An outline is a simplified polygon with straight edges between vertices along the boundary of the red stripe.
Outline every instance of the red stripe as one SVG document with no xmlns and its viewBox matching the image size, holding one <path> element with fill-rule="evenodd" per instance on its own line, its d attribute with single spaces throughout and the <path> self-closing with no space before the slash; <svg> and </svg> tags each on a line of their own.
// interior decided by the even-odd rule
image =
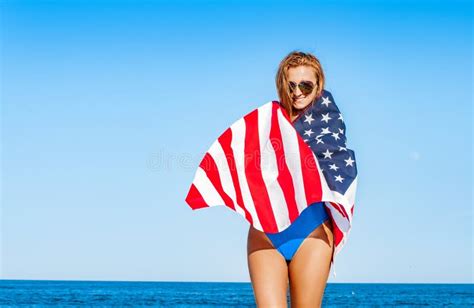
<svg viewBox="0 0 474 308">
<path fill-rule="evenodd" d="M 276 232 L 273 230 L 278 230 L 277 225 L 266 186 L 262 176 L 261 159 L 258 117 L 258 109 L 248 114 L 244 118 L 246 130 L 245 135 L 244 156 L 245 174 L 251 196 L 255 205 L 256 212 L 264 232 Z"/>
<path fill-rule="evenodd" d="M 345 210 L 343 206 L 337 203 L 331 202 L 330 202 L 337 211 L 338 209 L 338 213 L 339 211 L 343 217 L 348 218 L 347 212 Z"/>
<path fill-rule="evenodd" d="M 302 174 L 307 204 L 309 205 L 315 202 L 320 202 L 322 199 L 322 189 L 321 180 L 319 174 L 316 160 L 311 148 L 306 144 L 301 136 L 296 132 L 297 137 L 300 155 L 300 162 L 302 165 Z"/>
<path fill-rule="evenodd" d="M 204 157 L 199 166 L 205 171 L 207 176 L 223 200 L 225 204 L 233 210 L 235 210 L 235 206 L 233 200 L 225 192 L 222 186 L 219 173 L 218 168 L 212 156 L 207 152 Z"/>
<path fill-rule="evenodd" d="M 235 160 L 233 152 L 231 145 L 232 137 L 232 132 L 230 126 L 218 139 L 219 142 L 224 152 L 224 154 L 228 164 L 232 179 L 236 194 L 237 204 L 244 210 L 246 219 L 253 225 L 253 219 L 251 215 L 245 207 L 243 200 L 240 186 L 237 173 Z"/>
<path fill-rule="evenodd" d="M 272 105 L 272 120 L 270 134 L 270 140 L 274 150 L 277 160 L 277 169 L 279 173 L 277 179 L 279 184 L 282 189 L 288 209 L 289 218 L 292 223 L 299 215 L 299 213 L 296 201 L 294 183 L 286 161 L 283 146 L 283 141 L 280 129 L 277 110 L 280 108 L 277 102 Z"/>
<path fill-rule="evenodd" d="M 207 203 L 204 200 L 202 196 L 194 184 L 192 184 L 188 193 L 185 200 L 188 204 L 194 211 L 196 209 L 208 207 Z"/>
</svg>

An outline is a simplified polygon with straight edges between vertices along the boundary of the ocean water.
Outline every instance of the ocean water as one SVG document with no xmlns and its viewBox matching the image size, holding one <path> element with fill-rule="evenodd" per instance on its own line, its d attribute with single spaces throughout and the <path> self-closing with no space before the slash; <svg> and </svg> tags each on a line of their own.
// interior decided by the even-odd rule
<svg viewBox="0 0 474 308">
<path fill-rule="evenodd" d="M 116 282 L 94 281 L 59 281 L 37 280 L 0 280 L 0 307 L 43 307 L 47 306 L 70 307 L 84 306 L 101 307 L 147 306 L 164 307 L 256 307 L 251 284 L 247 283 L 182 282 Z M 457 307 L 474 307 L 473 284 L 400 284 L 328 283 L 323 301 L 323 307 L 416 307 L 425 306 L 440 307 L 444 306 Z"/>
</svg>

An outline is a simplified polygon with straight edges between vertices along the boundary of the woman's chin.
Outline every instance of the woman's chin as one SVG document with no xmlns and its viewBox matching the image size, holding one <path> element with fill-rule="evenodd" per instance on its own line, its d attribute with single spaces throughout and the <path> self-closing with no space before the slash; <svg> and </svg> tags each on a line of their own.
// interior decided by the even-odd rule
<svg viewBox="0 0 474 308">
<path fill-rule="evenodd" d="M 298 110 L 301 110 L 305 108 L 308 104 L 306 101 L 296 102 L 298 101 L 294 102 L 293 103 L 293 107 Z"/>
</svg>

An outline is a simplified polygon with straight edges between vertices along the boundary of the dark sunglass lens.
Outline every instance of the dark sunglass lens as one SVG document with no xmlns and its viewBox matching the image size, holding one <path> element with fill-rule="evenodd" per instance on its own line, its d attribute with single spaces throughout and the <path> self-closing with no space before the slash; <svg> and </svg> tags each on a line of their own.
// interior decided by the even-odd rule
<svg viewBox="0 0 474 308">
<path fill-rule="evenodd" d="M 304 81 L 299 84 L 299 85 L 301 92 L 305 95 L 306 95 L 310 94 L 313 90 L 314 86 L 312 82 L 306 81 Z"/>
</svg>

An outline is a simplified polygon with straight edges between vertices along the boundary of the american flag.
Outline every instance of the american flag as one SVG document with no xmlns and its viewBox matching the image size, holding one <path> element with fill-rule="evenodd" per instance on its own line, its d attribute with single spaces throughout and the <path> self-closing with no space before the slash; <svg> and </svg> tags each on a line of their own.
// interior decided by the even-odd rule
<svg viewBox="0 0 474 308">
<path fill-rule="evenodd" d="M 291 122 L 286 112 L 278 101 L 271 101 L 252 111 L 231 125 L 211 146 L 204 156 L 198 167 L 193 181 L 185 200 L 193 210 L 214 206 L 224 205 L 243 216 L 255 229 L 268 233 L 280 232 L 288 228 L 304 209 L 315 202 L 324 202 L 332 221 L 334 238 L 334 249 L 331 261 L 334 267 L 335 256 L 339 253 L 346 242 L 351 228 L 357 180 L 357 173 L 354 152 L 346 147 L 345 124 L 343 118 L 330 92 L 324 90 L 321 97 L 303 110 L 298 118 Z"/>
</svg>

